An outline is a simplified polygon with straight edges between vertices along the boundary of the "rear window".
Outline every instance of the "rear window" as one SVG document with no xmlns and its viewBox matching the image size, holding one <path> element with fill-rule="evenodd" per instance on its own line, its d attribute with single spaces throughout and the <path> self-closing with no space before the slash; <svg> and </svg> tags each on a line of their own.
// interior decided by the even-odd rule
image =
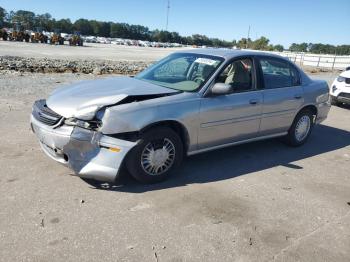
<svg viewBox="0 0 350 262">
<path fill-rule="evenodd" d="M 277 59 L 261 58 L 260 61 L 260 65 L 263 73 L 265 89 L 270 89 L 288 87 L 301 85 L 300 84 L 299 74 L 296 69 L 287 62 L 282 60 Z"/>
</svg>

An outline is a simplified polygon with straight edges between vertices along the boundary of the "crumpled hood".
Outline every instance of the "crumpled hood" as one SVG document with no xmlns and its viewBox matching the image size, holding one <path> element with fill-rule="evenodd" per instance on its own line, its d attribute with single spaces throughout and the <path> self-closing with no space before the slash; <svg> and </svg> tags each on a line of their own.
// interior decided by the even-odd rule
<svg viewBox="0 0 350 262">
<path fill-rule="evenodd" d="M 80 82 L 56 89 L 46 101 L 48 107 L 57 113 L 67 118 L 74 117 L 86 120 L 92 119 L 97 111 L 102 107 L 115 104 L 129 96 L 137 96 L 163 94 L 170 94 L 178 91 L 159 86 L 154 84 L 129 77 L 115 77 L 103 79 L 86 81 Z"/>
</svg>

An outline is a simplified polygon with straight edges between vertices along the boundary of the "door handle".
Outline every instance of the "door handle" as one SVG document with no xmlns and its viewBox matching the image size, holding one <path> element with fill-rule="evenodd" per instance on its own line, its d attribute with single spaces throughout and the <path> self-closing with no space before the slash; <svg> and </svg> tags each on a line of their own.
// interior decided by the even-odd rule
<svg viewBox="0 0 350 262">
<path fill-rule="evenodd" d="M 248 102 L 252 105 L 255 105 L 259 103 L 259 100 L 257 99 L 252 99 Z"/>
<path fill-rule="evenodd" d="M 300 94 L 295 94 L 294 97 L 296 99 L 301 99 L 302 97 L 302 95 Z"/>
</svg>

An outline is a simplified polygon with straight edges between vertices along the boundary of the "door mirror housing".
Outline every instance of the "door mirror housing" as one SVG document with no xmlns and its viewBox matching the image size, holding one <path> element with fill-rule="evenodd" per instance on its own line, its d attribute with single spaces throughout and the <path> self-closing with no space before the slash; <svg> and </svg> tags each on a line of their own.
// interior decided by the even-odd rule
<svg viewBox="0 0 350 262">
<path fill-rule="evenodd" d="M 211 93 L 217 95 L 223 95 L 228 94 L 232 92 L 232 88 L 231 85 L 223 83 L 215 83 L 211 90 Z"/>
</svg>

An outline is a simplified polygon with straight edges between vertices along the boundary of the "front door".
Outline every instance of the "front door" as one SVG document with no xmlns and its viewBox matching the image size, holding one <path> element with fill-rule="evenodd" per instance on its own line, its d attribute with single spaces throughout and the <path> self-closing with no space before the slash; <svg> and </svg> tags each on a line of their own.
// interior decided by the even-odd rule
<svg viewBox="0 0 350 262">
<path fill-rule="evenodd" d="M 244 58 L 236 60 L 229 64 L 217 78 L 215 83 L 223 83 L 231 85 L 232 89 L 231 93 L 223 95 L 208 95 L 201 100 L 200 109 L 200 123 L 198 141 L 198 150 L 221 145 L 251 138 L 255 137 L 258 134 L 262 108 L 262 91 L 256 89 L 256 78 L 254 65 L 252 58 Z"/>
</svg>

